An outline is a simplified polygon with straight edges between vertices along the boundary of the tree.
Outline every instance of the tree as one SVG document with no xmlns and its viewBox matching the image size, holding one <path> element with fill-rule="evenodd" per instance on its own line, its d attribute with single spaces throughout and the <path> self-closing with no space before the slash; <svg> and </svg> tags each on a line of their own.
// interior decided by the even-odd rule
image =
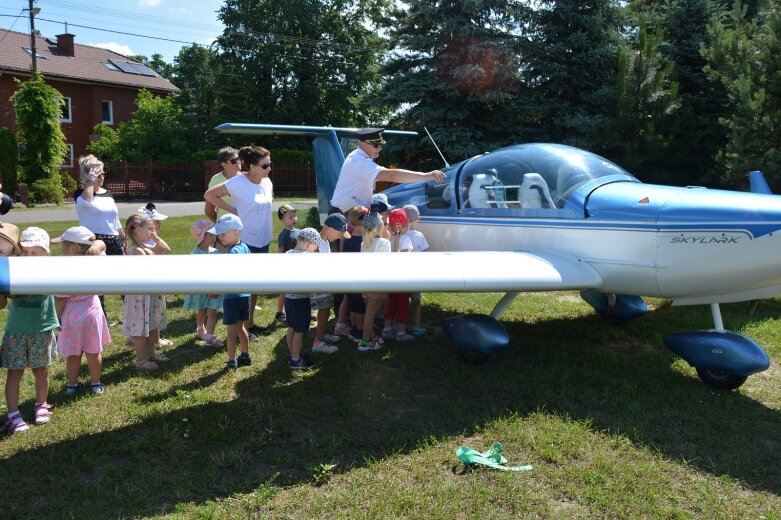
<svg viewBox="0 0 781 520">
<path fill-rule="evenodd" d="M 98 140 L 90 143 L 89 150 L 107 160 L 122 160 L 126 159 L 147 160 L 180 160 L 192 151 L 186 140 L 186 126 L 182 110 L 175 103 L 175 96 L 157 97 L 147 90 L 142 88 L 136 99 L 136 108 L 130 121 L 121 123 L 116 130 L 104 125 L 97 125 L 94 132 L 102 137 Z"/>
<path fill-rule="evenodd" d="M 218 15 L 226 27 L 218 42 L 221 49 L 220 58 L 226 65 L 225 73 L 230 75 L 230 97 L 222 105 L 242 113 L 242 120 L 301 124 L 345 126 L 362 124 L 376 117 L 377 110 L 362 103 L 363 93 L 378 81 L 377 64 L 383 50 L 382 42 L 376 31 L 372 29 L 373 21 L 387 5 L 389 0 L 226 0 Z"/>
<path fill-rule="evenodd" d="M 541 138 L 574 145 L 595 151 L 604 148 L 605 130 L 615 97 L 618 57 L 621 41 L 622 15 L 617 1 L 609 0 L 577 1 L 573 0 L 541 0 L 529 28 L 529 52 L 525 57 L 527 65 L 523 75 L 533 88 L 533 104 L 538 112 L 537 120 L 542 127 Z"/>
<path fill-rule="evenodd" d="M 182 48 L 174 60 L 171 70 L 172 75 L 170 79 L 181 89 L 175 103 L 182 109 L 188 140 L 192 145 L 202 147 L 213 143 L 218 135 L 213 132 L 213 126 L 224 121 L 223 109 L 226 91 L 222 87 L 226 86 L 222 80 L 225 75 L 219 55 L 215 49 L 194 44 Z"/>
<path fill-rule="evenodd" d="M 56 89 L 46 84 L 39 72 L 34 72 L 31 78 L 26 81 L 15 80 L 18 88 L 11 98 L 16 113 L 17 129 L 17 140 L 24 145 L 20 160 L 22 173 L 21 178 L 29 184 L 34 199 L 39 201 L 61 203 L 63 199 L 63 190 L 60 178 L 59 166 L 67 153 L 67 148 L 64 135 L 61 130 L 59 119 L 64 101 L 63 97 Z"/>
<path fill-rule="evenodd" d="M 519 73 L 521 66 L 519 58 L 524 44 L 521 34 L 529 16 L 529 9 L 524 2 L 501 0 L 479 0 L 468 2 L 426 0 L 413 2 L 407 0 L 397 5 L 385 22 L 393 52 L 383 67 L 384 83 L 376 95 L 377 103 L 396 114 L 391 120 L 391 125 L 415 129 L 430 127 L 438 143 L 451 161 L 460 160 L 512 142 L 519 137 L 517 130 L 526 113 L 517 110 L 513 99 L 523 87 Z M 414 146 L 403 145 L 406 151 L 412 148 L 412 153 L 433 158 L 431 144 L 422 139 Z"/>
<path fill-rule="evenodd" d="M 725 169 L 722 179 L 729 186 L 745 185 L 747 171 L 758 169 L 763 170 L 771 184 L 781 186 L 781 101 L 781 14 L 775 4 L 765 13 L 765 17 L 753 20 L 748 18 L 746 8 L 737 1 L 727 21 L 714 20 L 708 29 L 714 41 L 704 51 L 709 61 L 706 70 L 710 78 L 720 82 L 725 88 L 732 107 L 731 113 L 720 120 L 727 131 L 727 142 L 718 155 L 718 159 Z"/>
<path fill-rule="evenodd" d="M 675 65 L 659 56 L 658 47 L 662 37 L 658 34 L 650 34 L 642 18 L 635 43 L 619 52 L 618 85 L 615 115 L 610 125 L 614 131 L 611 140 L 618 152 L 614 159 L 641 178 L 653 177 L 658 182 L 658 158 L 670 144 L 672 136 L 662 131 L 664 121 L 675 113 L 681 104 L 677 96 L 678 84 L 670 79 Z"/>
</svg>

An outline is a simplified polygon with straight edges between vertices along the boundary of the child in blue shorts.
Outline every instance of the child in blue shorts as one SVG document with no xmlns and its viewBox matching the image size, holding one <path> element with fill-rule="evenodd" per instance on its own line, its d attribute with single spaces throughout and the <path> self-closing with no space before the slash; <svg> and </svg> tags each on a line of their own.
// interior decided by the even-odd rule
<svg viewBox="0 0 781 520">
<path fill-rule="evenodd" d="M 309 358 L 301 355 L 304 334 L 308 332 L 310 327 L 310 293 L 297 294 L 285 293 L 285 309 L 288 327 L 287 332 L 287 342 L 290 353 L 289 366 L 294 370 L 311 368 L 314 364 Z M 313 228 L 303 228 L 298 235 L 296 248 L 289 250 L 287 254 L 309 253 L 316 252 L 320 242 L 320 233 Z"/>
<path fill-rule="evenodd" d="M 227 368 L 234 369 L 240 366 L 248 366 L 252 363 L 249 353 L 249 335 L 244 323 L 249 320 L 250 308 L 250 293 L 245 294 L 224 294 L 223 299 L 223 322 L 228 328 L 226 345 L 228 355 Z M 251 254 L 250 250 L 240 239 L 241 230 L 243 226 L 241 219 L 237 216 L 232 214 L 226 214 L 219 218 L 215 226 L 207 232 L 218 236 L 220 242 L 226 249 L 225 254 Z M 236 356 L 237 342 L 240 346 L 241 353 L 237 360 Z"/>
</svg>

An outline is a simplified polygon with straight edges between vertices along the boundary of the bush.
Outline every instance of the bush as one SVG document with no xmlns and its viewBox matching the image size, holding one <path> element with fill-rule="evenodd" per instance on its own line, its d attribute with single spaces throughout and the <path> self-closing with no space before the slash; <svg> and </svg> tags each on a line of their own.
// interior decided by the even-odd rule
<svg viewBox="0 0 781 520">
<path fill-rule="evenodd" d="M 60 173 L 61 178 L 60 180 L 62 185 L 63 197 L 65 199 L 72 197 L 76 190 L 78 186 L 75 180 L 71 175 L 66 172 L 61 170 Z"/>
<path fill-rule="evenodd" d="M 317 206 L 312 206 L 309 210 L 306 217 L 306 222 L 305 227 L 311 227 L 319 230 L 321 226 L 319 210 Z"/>
<path fill-rule="evenodd" d="M 53 178 L 40 179 L 34 182 L 31 187 L 31 197 L 36 203 L 55 204 L 61 204 L 63 201 L 63 187 L 60 176 Z"/>
</svg>

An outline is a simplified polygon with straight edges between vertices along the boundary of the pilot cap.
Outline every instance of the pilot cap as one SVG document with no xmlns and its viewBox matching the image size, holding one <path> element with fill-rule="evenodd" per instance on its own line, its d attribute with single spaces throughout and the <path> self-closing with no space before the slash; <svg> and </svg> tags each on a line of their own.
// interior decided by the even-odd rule
<svg viewBox="0 0 781 520">
<path fill-rule="evenodd" d="M 382 136 L 383 128 L 362 128 L 357 131 L 357 134 L 360 141 L 364 141 L 373 144 L 385 144 L 386 142 Z"/>
</svg>

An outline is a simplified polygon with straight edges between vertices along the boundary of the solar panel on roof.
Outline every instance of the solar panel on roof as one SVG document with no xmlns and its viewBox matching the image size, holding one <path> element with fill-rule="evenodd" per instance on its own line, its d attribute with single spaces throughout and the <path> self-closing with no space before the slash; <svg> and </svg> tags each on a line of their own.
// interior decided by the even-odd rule
<svg viewBox="0 0 781 520">
<path fill-rule="evenodd" d="M 127 62 L 123 61 L 113 60 L 109 60 L 112 64 L 119 68 L 123 72 L 133 74 L 156 77 L 156 73 L 151 69 L 144 64 Z"/>
</svg>

